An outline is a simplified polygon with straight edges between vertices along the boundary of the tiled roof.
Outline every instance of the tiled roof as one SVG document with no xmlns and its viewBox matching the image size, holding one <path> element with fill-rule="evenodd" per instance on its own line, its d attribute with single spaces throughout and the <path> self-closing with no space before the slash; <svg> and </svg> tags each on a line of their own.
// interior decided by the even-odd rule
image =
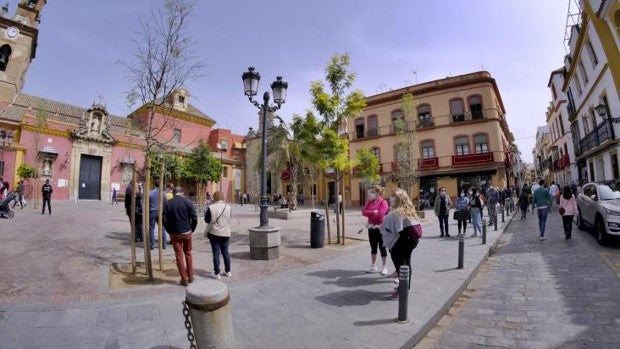
<svg viewBox="0 0 620 349">
<path fill-rule="evenodd" d="M 185 112 L 191 115 L 211 121 L 215 123 L 215 120 L 192 105 L 188 103 L 187 108 Z M 167 100 L 166 100 L 162 106 L 163 108 L 167 108 L 176 110 L 171 103 Z M 159 99 L 155 101 L 156 106 L 157 105 L 162 102 L 160 97 Z"/>
</svg>

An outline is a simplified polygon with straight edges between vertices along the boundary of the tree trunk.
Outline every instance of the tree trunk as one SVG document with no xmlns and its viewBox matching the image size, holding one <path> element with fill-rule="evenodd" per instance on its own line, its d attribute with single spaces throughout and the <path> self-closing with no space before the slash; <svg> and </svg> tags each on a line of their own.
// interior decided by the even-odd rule
<svg viewBox="0 0 620 349">
<path fill-rule="evenodd" d="M 343 206 L 342 215 L 342 245 L 345 245 L 345 218 L 346 194 L 345 189 L 344 176 L 343 175 L 342 181 L 342 185 L 341 189 L 342 195 L 342 208 Z"/>
<path fill-rule="evenodd" d="M 291 196 L 289 204 L 289 211 L 293 211 L 297 209 L 297 182 L 298 178 L 297 173 L 297 167 L 298 166 L 294 165 L 291 171 L 291 179 L 292 185 Z"/>
<path fill-rule="evenodd" d="M 336 169 L 335 172 L 335 205 L 336 227 L 336 233 L 337 237 L 336 241 L 339 245 L 341 242 L 340 238 L 341 236 L 340 213 L 340 206 L 341 202 L 340 195 L 340 179 L 339 177 L 340 171 Z"/>
<path fill-rule="evenodd" d="M 331 230 L 329 214 L 329 194 L 327 190 L 325 190 L 325 200 L 324 202 L 326 213 L 327 233 L 328 237 L 327 235 L 328 244 L 330 244 L 332 243 L 331 238 Z"/>
<path fill-rule="evenodd" d="M 125 200 L 130 200 L 130 217 L 131 232 L 130 236 L 131 242 L 131 258 L 132 274 L 136 274 L 136 237 L 135 222 L 136 206 L 136 202 L 137 190 L 138 190 L 136 177 L 134 172 L 134 178 L 132 182 L 132 192 L 130 198 L 125 197 Z"/>
<path fill-rule="evenodd" d="M 159 270 L 163 272 L 163 248 L 166 246 L 163 246 L 163 234 L 165 234 L 162 224 L 163 220 L 163 186 L 164 180 L 163 176 L 165 167 L 164 161 L 161 162 L 160 170 L 158 204 L 158 241 L 159 263 Z"/>
<path fill-rule="evenodd" d="M 149 232 L 150 220 L 149 208 L 150 202 L 149 197 L 150 179 L 151 173 L 150 169 L 151 165 L 150 157 L 145 154 L 145 179 L 144 190 L 143 197 L 144 195 L 143 220 L 143 234 L 145 257 L 145 265 L 149 281 L 153 279 L 153 274 L 151 262 L 150 243 L 150 236 Z"/>
</svg>

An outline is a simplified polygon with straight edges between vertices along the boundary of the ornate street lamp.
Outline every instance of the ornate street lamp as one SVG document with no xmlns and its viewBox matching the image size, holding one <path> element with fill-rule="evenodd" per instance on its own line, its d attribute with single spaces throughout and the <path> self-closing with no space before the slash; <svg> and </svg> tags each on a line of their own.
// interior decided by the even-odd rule
<svg viewBox="0 0 620 349">
<path fill-rule="evenodd" d="M 242 78 L 244 87 L 244 93 L 252 104 L 256 106 L 262 112 L 261 129 L 261 178 L 260 201 L 260 223 L 259 227 L 250 230 L 250 245 L 252 257 L 256 259 L 274 259 L 279 257 L 279 245 L 280 237 L 279 228 L 269 226 L 266 184 L 267 138 L 266 139 L 267 127 L 267 112 L 272 113 L 279 109 L 285 101 L 288 83 L 282 80 L 282 76 L 277 76 L 276 80 L 270 85 L 272 90 L 274 105 L 269 105 L 270 94 L 266 91 L 263 96 L 263 103 L 261 104 L 254 99 L 258 92 L 258 84 L 260 80 L 260 74 L 255 71 L 254 67 L 249 67 L 248 71 L 242 74 Z M 275 242 L 277 239 L 277 246 Z"/>
</svg>

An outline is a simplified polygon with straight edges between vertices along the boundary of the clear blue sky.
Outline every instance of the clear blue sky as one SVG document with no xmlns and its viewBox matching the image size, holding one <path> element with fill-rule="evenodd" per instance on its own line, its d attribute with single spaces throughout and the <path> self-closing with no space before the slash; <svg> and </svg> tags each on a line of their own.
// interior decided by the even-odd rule
<svg viewBox="0 0 620 349">
<path fill-rule="evenodd" d="M 536 127 L 545 124 L 545 112 L 551 97 L 547 84 L 550 72 L 562 66 L 565 52 L 563 42 L 568 0 L 477 0 L 411 1 L 332 0 L 214 1 L 199 0 L 189 30 L 199 45 L 197 49 L 207 65 L 204 77 L 188 86 L 193 96 L 190 102 L 217 121 L 217 126 L 242 134 L 258 123 L 257 110 L 243 96 L 241 74 L 252 64 L 262 75 L 260 93 L 266 90 L 278 74 L 289 83 L 288 99 L 279 113 L 284 119 L 310 108 L 309 81 L 323 79 L 325 65 L 333 54 L 349 52 L 352 59 L 351 69 L 357 73 L 356 87 L 370 95 L 408 85 L 481 70 L 488 70 L 497 81 L 507 112 L 508 122 L 525 160 L 530 162 Z M 138 20 L 156 0 L 109 0 L 105 1 L 49 0 L 42 14 L 37 53 L 26 79 L 24 92 L 86 107 L 102 94 L 110 113 L 123 116 L 131 112 L 124 96 L 130 85 L 118 60 L 128 60 L 134 52 L 130 40 L 137 38 Z M 9 14 L 13 15 L 17 1 L 11 1 Z"/>
</svg>

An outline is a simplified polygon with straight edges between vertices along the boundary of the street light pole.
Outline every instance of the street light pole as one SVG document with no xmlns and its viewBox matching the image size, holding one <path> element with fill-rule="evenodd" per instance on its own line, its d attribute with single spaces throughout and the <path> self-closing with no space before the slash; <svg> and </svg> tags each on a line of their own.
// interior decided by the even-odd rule
<svg viewBox="0 0 620 349">
<path fill-rule="evenodd" d="M 244 93 L 248 98 L 250 102 L 262 112 L 261 129 L 261 170 L 260 179 L 261 183 L 260 194 L 260 223 L 258 227 L 249 229 L 250 235 L 250 253 L 253 259 L 268 260 L 279 258 L 280 232 L 279 228 L 270 226 L 268 216 L 267 189 L 266 169 L 267 155 L 267 116 L 268 112 L 272 113 L 279 109 L 285 101 L 288 84 L 282 80 L 282 76 L 277 76 L 276 80 L 270 85 L 273 93 L 273 100 L 275 104 L 270 106 L 269 103 L 270 95 L 266 91 L 263 96 L 263 103 L 261 104 L 253 99 L 257 93 L 260 74 L 254 71 L 254 67 L 249 67 L 248 71 L 242 74 L 242 78 L 244 86 Z"/>
</svg>

